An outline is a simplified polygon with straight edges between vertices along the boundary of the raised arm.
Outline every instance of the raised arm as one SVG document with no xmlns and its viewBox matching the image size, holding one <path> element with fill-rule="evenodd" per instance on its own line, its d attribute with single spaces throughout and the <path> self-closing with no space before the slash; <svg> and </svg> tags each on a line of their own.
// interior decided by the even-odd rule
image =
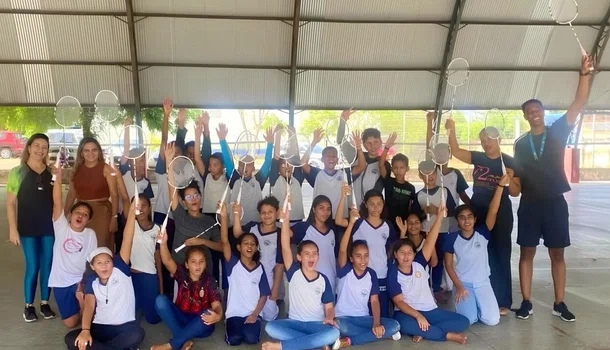
<svg viewBox="0 0 610 350">
<path fill-rule="evenodd" d="M 240 237 L 243 234 L 241 220 L 241 213 L 243 209 L 242 208 L 240 204 L 236 202 L 232 205 L 233 219 L 233 234 L 236 239 Z"/>
<path fill-rule="evenodd" d="M 118 231 L 118 220 L 119 198 L 117 180 L 118 175 L 113 175 L 114 171 L 111 166 L 106 164 L 104 168 L 104 175 L 106 179 L 109 188 L 111 205 L 112 211 L 110 220 L 109 233 L 113 234 Z"/>
<path fill-rule="evenodd" d="M 449 138 L 449 145 L 451 150 L 451 154 L 461 161 L 468 164 L 472 164 L 471 152 L 467 150 L 460 148 L 457 140 L 455 127 L 455 123 L 453 119 L 447 119 L 445 126 L 447 130 L 449 135 L 448 140 Z"/>
<path fill-rule="evenodd" d="M 176 144 L 168 144 L 163 151 L 164 151 L 166 162 L 166 168 L 167 180 L 168 184 L 169 198 L 171 205 L 171 211 L 176 210 L 179 204 L 177 198 L 175 191 L 175 189 L 171 184 L 173 181 L 174 174 L 170 170 L 170 165 L 175 153 Z"/>
<path fill-rule="evenodd" d="M 345 267 L 349 258 L 348 255 L 348 250 L 349 244 L 351 240 L 352 232 L 355 222 L 358 220 L 359 216 L 357 209 L 353 208 L 350 211 L 350 218 L 349 222 L 340 242 L 338 258 L 337 262 L 339 268 Z"/>
<path fill-rule="evenodd" d="M 76 188 L 75 190 L 74 180 L 72 179 L 69 184 L 69 187 L 65 202 L 64 203 L 64 215 L 68 215 L 72 205 L 73 205 L 77 197 Z"/>
<path fill-rule="evenodd" d="M 57 221 L 61 215 L 64 215 L 63 211 L 62 192 L 62 169 L 60 166 L 59 168 L 53 167 L 53 171 L 56 175 L 56 179 L 53 186 L 53 221 Z"/>
<path fill-rule="evenodd" d="M 209 126 L 210 118 L 208 111 L 204 111 L 204 112 L 200 117 L 200 121 L 203 125 L 203 143 L 201 147 L 201 158 L 206 168 L 209 167 L 209 162 L 212 152 L 211 145 L 210 130 Z"/>
<path fill-rule="evenodd" d="M 220 123 L 216 130 L 219 140 L 221 148 L 224 163 L 226 171 L 225 173 L 228 180 L 230 180 L 232 176 L 234 169 L 234 165 L 233 160 L 230 149 L 226 141 L 226 137 L 228 133 L 228 128 L 224 123 Z"/>
<path fill-rule="evenodd" d="M 134 234 L 135 230 L 136 220 L 135 209 L 136 211 L 135 205 L 132 204 L 129 212 L 123 233 L 123 239 L 120 251 L 119 253 L 122 260 L 129 266 L 131 254 Z"/>
<path fill-rule="evenodd" d="M 365 156 L 362 150 L 362 142 L 359 130 L 351 133 L 353 138 L 355 148 L 357 153 L 356 161 L 356 165 L 352 169 L 352 175 L 354 176 L 358 175 L 366 170 L 367 164 Z"/>
<path fill-rule="evenodd" d="M 322 128 L 319 128 L 315 130 L 314 129 L 312 141 L 309 148 L 308 149 L 301 159 L 301 161 L 302 169 L 305 174 L 309 174 L 311 168 L 309 164 L 309 161 L 311 153 L 314 148 L 322 139 L 324 134 Z"/>
<path fill-rule="evenodd" d="M 489 207 L 485 221 L 487 228 L 491 231 L 495 225 L 500 204 L 505 187 L 509 182 L 509 178 L 508 174 L 502 176 L 497 186 L 491 201 Z"/>
<path fill-rule="evenodd" d="M 433 127 L 434 119 L 435 121 L 437 115 L 436 112 L 428 112 L 426 115 L 426 123 L 427 121 L 426 128 L 426 149 L 430 149 L 430 142 L 432 138 L 433 134 Z"/>
<path fill-rule="evenodd" d="M 173 109 L 173 102 L 171 98 L 165 98 L 163 101 L 163 117 L 161 130 L 162 132 L 161 137 L 161 141 L 159 153 L 159 158 L 165 159 L 164 151 L 167 144 L 168 138 L 169 117 Z"/>
<path fill-rule="evenodd" d="M 378 162 L 379 164 L 379 168 L 380 176 L 384 179 L 389 176 L 391 175 L 387 173 L 387 169 L 385 164 L 389 150 L 395 145 L 395 143 L 397 136 L 397 132 L 392 132 L 386 141 L 383 152 L 379 158 Z"/>
<path fill-rule="evenodd" d="M 167 234 L 163 233 L 160 230 L 157 235 L 157 241 L 161 243 L 159 243 L 159 250 L 161 261 L 170 274 L 173 275 L 175 274 L 177 269 L 177 265 L 173 259 L 170 251 L 167 244 Z"/>
<path fill-rule="evenodd" d="M 280 208 L 280 216 L 284 219 L 282 223 L 280 236 L 281 238 L 281 252 L 283 261 L 285 267 L 290 268 L 293 263 L 293 256 L 292 252 L 290 239 L 292 234 L 291 230 L 290 221 L 290 213 L 288 208 L 284 213 Z"/>
<path fill-rule="evenodd" d="M 356 111 L 350 108 L 349 110 L 345 110 L 343 111 L 339 120 L 336 143 L 340 147 L 342 152 L 347 158 L 351 159 L 358 154 L 353 154 L 353 152 L 358 152 L 357 147 L 355 150 L 347 145 L 343 145 L 343 142 L 345 135 L 347 123 L 352 114 L 354 114 Z"/>
<path fill-rule="evenodd" d="M 230 261 L 232 254 L 231 243 L 230 245 L 228 234 L 228 229 L 229 223 L 228 225 L 227 207 L 225 203 L 220 202 L 216 205 L 220 207 L 220 232 L 221 236 L 222 250 L 225 261 Z"/>
<path fill-rule="evenodd" d="M 592 56 L 583 56 L 582 59 L 580 72 L 580 76 L 576 93 L 575 99 L 567 110 L 566 115 L 568 125 L 574 125 L 581 111 L 587 102 L 589 95 L 591 77 L 594 69 Z"/>
<path fill-rule="evenodd" d="M 186 111 L 183 107 L 178 110 L 178 127 L 176 137 L 176 147 L 180 148 L 182 150 L 182 154 L 185 154 L 186 148 L 185 138 L 188 130 L 185 127 Z"/>
<path fill-rule="evenodd" d="M 201 115 L 196 124 L 195 129 L 194 152 L 195 152 L 194 159 L 195 166 L 198 171 L 200 175 L 204 175 L 206 170 L 204 162 L 202 158 L 201 154 L 197 154 L 201 147 L 201 138 L 203 131 L 204 126 Z"/>
<path fill-rule="evenodd" d="M 256 177 L 262 187 L 268 178 L 270 169 L 273 156 L 273 129 L 268 128 L 264 136 L 265 141 L 267 142 L 265 155 L 264 162 L 259 170 L 256 175 Z"/>
<path fill-rule="evenodd" d="M 422 253 L 426 261 L 430 260 L 433 252 L 435 249 L 436 242 L 439 235 L 441 225 L 444 218 L 444 211 L 447 209 L 442 205 L 437 208 L 436 219 L 429 232 L 427 233 L 426 238 L 424 245 L 422 249 Z"/>
<path fill-rule="evenodd" d="M 341 197 L 339 202 L 337 206 L 335 218 L 335 224 L 342 227 L 347 227 L 348 225 L 348 218 L 345 218 L 343 213 L 344 213 L 345 202 L 347 197 L 351 192 L 351 189 L 350 185 L 344 183 L 341 190 Z"/>
</svg>

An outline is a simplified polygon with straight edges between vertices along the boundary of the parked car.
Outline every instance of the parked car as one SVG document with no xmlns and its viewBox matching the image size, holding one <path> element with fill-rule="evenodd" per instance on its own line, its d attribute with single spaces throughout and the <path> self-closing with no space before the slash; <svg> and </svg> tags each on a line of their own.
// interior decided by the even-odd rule
<svg viewBox="0 0 610 350">
<path fill-rule="evenodd" d="M 22 153 L 26 146 L 27 140 L 24 136 L 17 132 L 9 131 L 0 131 L 0 157 L 3 159 L 9 159 L 13 157 L 19 157 Z"/>
</svg>

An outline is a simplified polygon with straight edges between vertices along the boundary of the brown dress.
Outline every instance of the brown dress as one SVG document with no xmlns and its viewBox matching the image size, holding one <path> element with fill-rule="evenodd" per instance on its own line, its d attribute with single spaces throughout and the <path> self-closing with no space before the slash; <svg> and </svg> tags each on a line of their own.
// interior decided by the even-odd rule
<svg viewBox="0 0 610 350">
<path fill-rule="evenodd" d="M 110 192 L 107 181 L 104 175 L 104 170 L 106 163 L 99 161 L 95 166 L 90 168 L 84 165 L 80 166 L 78 170 L 74 175 L 72 179 L 76 193 L 76 199 L 87 202 L 93 209 L 93 218 L 88 222 L 87 227 L 92 229 L 96 232 L 98 246 L 104 246 L 114 251 L 114 234 L 110 234 L 110 221 L 112 214 L 112 206 L 109 200 L 110 196 Z"/>
</svg>

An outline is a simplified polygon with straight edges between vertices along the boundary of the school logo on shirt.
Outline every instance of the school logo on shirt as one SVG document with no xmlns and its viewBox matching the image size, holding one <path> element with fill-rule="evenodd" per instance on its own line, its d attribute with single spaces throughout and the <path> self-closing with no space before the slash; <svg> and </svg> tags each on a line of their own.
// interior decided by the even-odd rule
<svg viewBox="0 0 610 350">
<path fill-rule="evenodd" d="M 333 240 L 332 239 L 330 243 L 333 248 L 335 245 L 335 241 Z"/>
<path fill-rule="evenodd" d="M 320 295 L 322 292 L 321 288 L 319 287 L 318 286 L 315 290 L 316 295 Z"/>
<path fill-rule="evenodd" d="M 481 246 L 480 242 L 476 241 L 474 244 L 474 245 L 476 248 L 480 248 Z"/>
<path fill-rule="evenodd" d="M 256 279 L 252 279 L 251 282 L 254 286 L 255 285 L 259 283 Z"/>
<path fill-rule="evenodd" d="M 269 240 L 264 240 L 263 244 L 266 246 L 270 246 L 271 245 L 271 241 Z"/>
<path fill-rule="evenodd" d="M 415 274 L 416 279 L 417 278 L 421 278 L 422 276 L 421 272 L 419 271 L 418 270 Z"/>
<path fill-rule="evenodd" d="M 384 232 L 381 236 L 383 240 L 387 240 L 388 236 L 388 234 Z"/>
<path fill-rule="evenodd" d="M 364 297 L 365 297 L 369 294 L 368 293 L 367 289 L 364 289 L 361 291 L 361 295 Z"/>
<path fill-rule="evenodd" d="M 253 189 L 255 186 L 255 185 L 252 181 L 252 183 L 250 183 L 250 185 Z"/>
<path fill-rule="evenodd" d="M 372 175 L 373 174 L 377 175 L 378 173 L 378 169 L 372 169 L 371 173 L 372 171 Z"/>
</svg>

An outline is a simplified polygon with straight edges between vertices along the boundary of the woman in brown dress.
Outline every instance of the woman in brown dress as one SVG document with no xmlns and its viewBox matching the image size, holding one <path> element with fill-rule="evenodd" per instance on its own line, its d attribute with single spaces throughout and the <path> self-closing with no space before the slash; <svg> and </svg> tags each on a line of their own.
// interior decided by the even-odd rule
<svg viewBox="0 0 610 350">
<path fill-rule="evenodd" d="M 102 149 L 98 141 L 93 138 L 84 138 L 80 143 L 78 148 L 74 174 L 71 181 L 64 208 L 66 213 L 76 200 L 85 201 L 92 206 L 94 214 L 87 226 L 96 232 L 98 246 L 104 246 L 114 251 L 114 235 L 117 230 L 117 224 L 119 201 L 116 178 L 119 173 L 105 163 Z"/>
</svg>

